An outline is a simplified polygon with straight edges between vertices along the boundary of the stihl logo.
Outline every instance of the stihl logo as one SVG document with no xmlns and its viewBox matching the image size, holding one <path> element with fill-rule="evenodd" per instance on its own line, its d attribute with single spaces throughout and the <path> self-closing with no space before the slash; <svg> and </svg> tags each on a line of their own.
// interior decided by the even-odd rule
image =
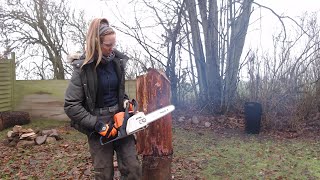
<svg viewBox="0 0 320 180">
<path fill-rule="evenodd" d="M 164 110 L 160 112 L 162 114 L 167 112 L 168 110 L 169 109 L 164 109 Z"/>
<path fill-rule="evenodd" d="M 146 123 L 146 119 L 142 117 L 139 117 L 135 120 L 139 121 L 139 124 L 143 124 Z"/>
</svg>

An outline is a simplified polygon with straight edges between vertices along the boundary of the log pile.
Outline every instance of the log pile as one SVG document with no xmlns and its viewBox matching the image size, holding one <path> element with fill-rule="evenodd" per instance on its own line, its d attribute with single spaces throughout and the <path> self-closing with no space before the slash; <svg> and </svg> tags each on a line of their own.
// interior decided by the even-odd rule
<svg viewBox="0 0 320 180">
<path fill-rule="evenodd" d="M 13 130 L 8 131 L 7 136 L 7 142 L 9 146 L 14 147 L 23 147 L 28 146 L 39 145 L 47 143 L 50 144 L 56 142 L 57 140 L 61 140 L 61 138 L 58 133 L 56 129 L 37 131 L 36 132 L 32 129 L 31 128 L 25 129 L 18 125 L 16 125 L 11 129 Z"/>
</svg>

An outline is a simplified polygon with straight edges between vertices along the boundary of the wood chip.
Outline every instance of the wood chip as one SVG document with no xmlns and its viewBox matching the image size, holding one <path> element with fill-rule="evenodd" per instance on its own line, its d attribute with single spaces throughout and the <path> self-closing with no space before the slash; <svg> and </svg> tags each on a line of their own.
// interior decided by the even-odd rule
<svg viewBox="0 0 320 180">
<path fill-rule="evenodd" d="M 33 132 L 29 133 L 22 134 L 20 137 L 20 140 L 28 138 L 35 138 L 36 136 L 37 135 Z"/>
</svg>

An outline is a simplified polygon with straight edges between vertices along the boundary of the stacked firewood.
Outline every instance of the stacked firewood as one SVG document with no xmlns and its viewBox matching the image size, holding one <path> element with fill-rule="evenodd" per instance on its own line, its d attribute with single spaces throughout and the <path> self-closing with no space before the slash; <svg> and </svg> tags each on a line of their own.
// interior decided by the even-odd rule
<svg viewBox="0 0 320 180">
<path fill-rule="evenodd" d="M 13 130 L 8 131 L 7 135 L 8 145 L 12 147 L 17 147 L 15 146 L 22 147 L 36 145 L 40 145 L 46 143 L 53 143 L 57 141 L 57 140 L 61 140 L 61 138 L 58 133 L 56 129 L 45 130 L 39 131 L 35 131 L 31 128 L 25 129 L 18 125 L 16 125 L 11 129 Z"/>
</svg>

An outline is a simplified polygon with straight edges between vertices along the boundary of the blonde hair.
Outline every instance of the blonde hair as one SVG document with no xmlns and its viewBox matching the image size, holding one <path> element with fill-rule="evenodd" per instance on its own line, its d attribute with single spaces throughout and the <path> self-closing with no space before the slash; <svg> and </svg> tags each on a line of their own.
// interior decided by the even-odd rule
<svg viewBox="0 0 320 180">
<path fill-rule="evenodd" d="M 100 32 L 100 29 L 101 25 L 105 25 L 109 26 L 109 21 L 105 18 L 96 18 L 91 21 L 86 37 L 85 57 L 82 67 L 86 64 L 93 58 L 94 58 L 95 54 L 98 53 L 98 57 L 95 68 L 96 68 L 101 61 L 102 57 L 101 44 L 102 38 L 106 35 L 115 34 L 115 31 L 111 28 L 109 28 L 103 32 Z"/>
</svg>

